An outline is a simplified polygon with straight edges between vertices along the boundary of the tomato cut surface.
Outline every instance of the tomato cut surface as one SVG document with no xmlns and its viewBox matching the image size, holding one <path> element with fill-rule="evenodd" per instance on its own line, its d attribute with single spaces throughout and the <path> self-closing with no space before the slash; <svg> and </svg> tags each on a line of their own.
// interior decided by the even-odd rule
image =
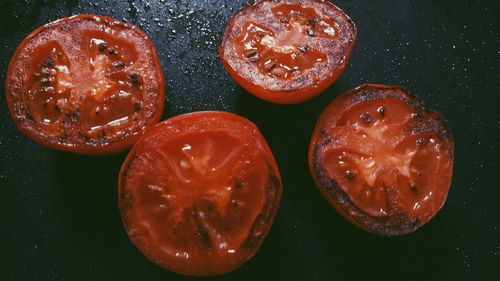
<svg viewBox="0 0 500 281">
<path fill-rule="evenodd" d="M 133 148 L 122 166 L 119 181 L 119 205 L 123 223 L 131 240 L 145 256 L 158 265 L 174 272 L 189 275 L 213 275 L 222 274 L 235 269 L 255 254 L 273 223 L 281 196 L 282 185 L 278 169 L 269 147 L 255 125 L 246 119 L 230 113 L 220 112 L 199 112 L 178 116 L 164 121 L 149 129 Z"/>
<path fill-rule="evenodd" d="M 353 49 L 357 30 L 350 18 L 339 8 L 327 1 L 307 0 L 303 1 L 293 0 L 282 0 L 278 1 L 264 0 L 245 7 L 229 21 L 219 52 L 222 61 L 229 74 L 245 89 L 256 96 L 265 100 L 277 103 L 296 103 L 305 101 L 321 93 L 336 80 L 345 67 Z"/>
<path fill-rule="evenodd" d="M 85 154 L 97 154 L 114 153 L 131 146 L 147 127 L 159 121 L 162 113 L 164 101 L 164 82 L 161 67 L 154 47 L 145 34 L 134 26 L 107 17 L 92 15 L 79 15 L 52 22 L 40 27 L 23 40 L 11 60 L 8 70 L 6 82 L 6 97 L 12 117 L 19 129 L 35 141 L 53 148 Z"/>
<path fill-rule="evenodd" d="M 318 187 L 327 200 L 345 217 L 356 225 L 368 231 L 384 235 L 398 235 L 412 232 L 429 221 L 442 207 L 446 199 L 451 182 L 454 159 L 454 142 L 443 117 L 435 111 L 426 109 L 420 99 L 409 94 L 404 88 L 378 85 L 363 85 L 338 97 L 322 113 L 316 125 L 311 142 L 309 156 L 310 169 Z"/>
</svg>

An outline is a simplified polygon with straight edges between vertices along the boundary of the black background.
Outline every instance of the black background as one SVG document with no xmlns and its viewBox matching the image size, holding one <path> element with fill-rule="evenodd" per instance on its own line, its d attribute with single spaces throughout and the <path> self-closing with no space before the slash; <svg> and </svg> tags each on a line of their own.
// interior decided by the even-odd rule
<svg viewBox="0 0 500 281">
<path fill-rule="evenodd" d="M 349 65 L 336 83 L 319 97 L 298 105 L 275 105 L 257 99 L 240 88 L 223 69 L 216 52 L 228 20 L 247 0 L 166 1 L 162 0 L 125 1 L 101 0 L 92 2 L 74 1 L 30 1 L 0 0 L 0 69 L 2 96 L 7 65 L 16 47 L 27 34 L 44 23 L 78 13 L 102 14 L 137 25 L 155 42 L 163 68 L 167 86 L 166 107 L 163 118 L 200 110 L 225 110 L 245 116 L 257 124 L 273 150 L 284 180 L 284 192 L 279 214 L 269 235 L 257 255 L 237 270 L 227 275 L 205 279 L 240 280 L 500 280 L 499 185 L 500 73 L 499 1 L 411 0 L 355 1 L 334 1 L 358 25 L 358 41 Z M 309 174 L 306 160 L 309 139 L 316 119 L 324 107 L 337 95 L 363 83 L 379 83 L 406 86 L 447 117 L 456 141 L 456 160 L 452 185 L 446 205 L 429 224 L 409 236 L 387 238 L 365 233 L 346 222 L 329 206 L 316 189 Z M 0 98 L 0 280 L 188 280 L 192 278 L 171 273 L 156 266 L 143 257 L 129 241 L 122 227 L 117 210 L 117 174 L 125 154 L 107 157 L 88 157 L 51 150 L 32 142 L 16 129 L 8 113 L 4 98 Z"/>
</svg>

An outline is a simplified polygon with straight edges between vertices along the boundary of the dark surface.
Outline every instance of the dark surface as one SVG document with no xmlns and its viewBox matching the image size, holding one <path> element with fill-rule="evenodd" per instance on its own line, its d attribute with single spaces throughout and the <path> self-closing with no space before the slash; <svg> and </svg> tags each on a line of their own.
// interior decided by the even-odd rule
<svg viewBox="0 0 500 281">
<path fill-rule="evenodd" d="M 245 92 L 225 72 L 218 58 L 217 51 L 228 18 L 242 7 L 247 0 L 173 1 L 121 1 L 103 0 L 86 3 L 82 1 L 34 1 L 0 0 L 0 55 L 1 95 L 8 62 L 19 42 L 36 27 L 53 20 L 79 13 L 103 14 L 137 25 L 147 33 L 157 47 L 167 83 L 167 98 L 164 118 L 199 110 L 226 110 L 245 116 L 257 124 L 273 149 L 284 180 L 284 192 L 278 217 L 268 237 L 255 257 L 232 273 L 211 279 L 232 280 L 500 280 L 499 189 L 500 109 L 500 36 L 499 31 L 500 1 L 405 0 L 363 1 L 335 1 L 358 25 L 358 42 L 348 67 L 334 85 L 319 97 L 303 104 L 287 106 L 266 103 Z M 332 209 L 316 190 L 309 174 L 306 160 L 309 139 L 316 119 L 324 107 L 338 94 L 367 82 L 406 86 L 447 118 L 456 140 L 456 158 L 453 182 L 446 205 L 428 225 L 408 236 L 387 238 L 366 233 L 349 224 Z M 5 99 L 0 98 L 0 280 L 186 280 L 191 279 L 159 268 L 142 256 L 129 241 L 121 225 L 117 208 L 117 174 L 125 154 L 108 157 L 93 158 L 50 150 L 32 142 L 18 131 L 8 114 Z"/>
</svg>

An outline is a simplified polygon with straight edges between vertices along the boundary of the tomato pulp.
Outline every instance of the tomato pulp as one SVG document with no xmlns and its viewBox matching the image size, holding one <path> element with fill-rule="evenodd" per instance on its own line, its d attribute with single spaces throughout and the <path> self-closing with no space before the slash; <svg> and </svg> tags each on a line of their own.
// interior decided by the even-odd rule
<svg viewBox="0 0 500 281">
<path fill-rule="evenodd" d="M 242 87 L 259 98 L 272 102 L 286 104 L 303 102 L 319 94 L 332 84 L 343 71 L 351 54 L 355 42 L 357 31 L 353 22 L 344 12 L 330 2 L 309 0 L 302 1 L 290 0 L 273 1 L 269 0 L 264 0 L 251 5 L 247 6 L 230 19 L 219 51 L 221 59 L 227 71 Z"/>
<path fill-rule="evenodd" d="M 132 146 L 145 129 L 159 121 L 163 110 L 164 98 L 164 81 L 161 67 L 154 46 L 144 33 L 132 25 L 117 21 L 108 17 L 92 15 L 77 15 L 49 23 L 37 29 L 24 39 L 13 56 L 9 65 L 6 82 L 6 98 L 13 119 L 20 130 L 35 141 L 52 148 L 84 154 L 101 154 L 114 153 Z"/>
<path fill-rule="evenodd" d="M 384 235 L 398 235 L 412 232 L 429 221 L 442 207 L 446 199 L 451 182 L 454 157 L 454 141 L 443 117 L 435 111 L 427 109 L 420 99 L 408 93 L 405 88 L 377 85 L 363 85 L 338 97 L 324 110 L 316 124 L 310 145 L 309 156 L 310 170 L 317 185 L 323 195 L 336 210 L 354 224 L 368 231 Z"/>
<path fill-rule="evenodd" d="M 236 269 L 256 253 L 269 230 L 276 215 L 282 191 L 280 175 L 272 153 L 256 126 L 248 120 L 230 113 L 220 112 L 198 112 L 178 116 L 162 122 L 150 128 L 131 150 L 121 169 L 119 180 L 119 206 L 123 223 L 130 239 L 147 258 L 168 270 L 187 275 L 218 275 Z"/>
</svg>

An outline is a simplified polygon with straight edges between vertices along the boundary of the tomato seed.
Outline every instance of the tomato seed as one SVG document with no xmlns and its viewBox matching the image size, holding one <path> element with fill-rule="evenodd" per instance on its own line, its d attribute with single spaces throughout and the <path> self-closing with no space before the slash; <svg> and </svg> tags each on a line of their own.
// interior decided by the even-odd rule
<svg viewBox="0 0 500 281">
<path fill-rule="evenodd" d="M 114 63 L 113 61 L 113 65 L 116 67 L 120 67 L 118 68 L 124 67 L 124 63 L 121 61 L 115 61 Z"/>
<path fill-rule="evenodd" d="M 410 187 L 413 192 L 416 192 L 417 190 L 417 186 L 415 185 L 411 185 Z"/>
<path fill-rule="evenodd" d="M 383 106 L 382 106 L 378 108 L 377 111 L 380 115 L 382 117 L 386 116 L 385 115 L 386 108 Z"/>
<path fill-rule="evenodd" d="M 101 52 L 105 51 L 108 47 L 106 43 L 99 43 L 98 46 L 98 50 Z"/>
<path fill-rule="evenodd" d="M 138 74 L 134 73 L 133 72 L 130 76 L 131 81 L 133 85 L 138 85 L 139 83 L 139 78 Z"/>
<path fill-rule="evenodd" d="M 48 56 L 44 62 L 43 65 L 45 67 L 52 67 L 56 64 L 55 63 L 54 59 L 50 56 Z"/>
<path fill-rule="evenodd" d="M 319 22 L 320 19 L 316 17 L 312 18 L 306 21 L 306 24 L 313 26 L 315 26 L 317 22 Z"/>
<path fill-rule="evenodd" d="M 367 113 L 363 113 L 361 116 L 361 117 L 363 120 L 365 124 L 369 124 L 372 120 L 372 117 Z"/>
<path fill-rule="evenodd" d="M 56 104 L 54 107 L 55 110 L 59 112 L 61 112 L 61 107 L 60 109 L 59 105 Z"/>
<path fill-rule="evenodd" d="M 134 109 L 135 111 L 139 111 L 141 108 L 141 104 L 139 103 L 134 103 Z"/>
<path fill-rule="evenodd" d="M 40 82 L 44 85 L 46 86 L 50 84 L 52 81 L 53 80 L 52 77 L 45 77 L 41 79 Z"/>
<path fill-rule="evenodd" d="M 314 37 L 316 34 L 312 29 L 308 29 L 306 32 L 308 36 Z"/>
<path fill-rule="evenodd" d="M 234 188 L 239 189 L 243 187 L 244 186 L 243 182 L 238 182 L 234 187 Z"/>
<path fill-rule="evenodd" d="M 289 21 L 287 18 L 283 17 L 282 17 L 278 20 L 283 23 L 288 23 Z"/>
<path fill-rule="evenodd" d="M 50 71 L 49 68 L 45 67 L 44 66 L 41 70 L 41 74 L 44 76 L 48 76 L 50 75 Z"/>
<path fill-rule="evenodd" d="M 424 138 L 421 138 L 417 139 L 416 143 L 419 145 L 423 144 L 425 141 L 425 139 Z"/>
<path fill-rule="evenodd" d="M 347 178 L 347 179 L 352 180 L 354 179 L 355 175 L 351 170 L 347 170 L 345 174 Z"/>
<path fill-rule="evenodd" d="M 109 51 L 108 51 L 110 55 L 117 55 L 118 53 L 113 49 L 109 49 Z"/>
<path fill-rule="evenodd" d="M 295 47 L 303 53 L 309 50 L 310 49 L 309 45 L 304 45 L 300 46 Z"/>
</svg>

